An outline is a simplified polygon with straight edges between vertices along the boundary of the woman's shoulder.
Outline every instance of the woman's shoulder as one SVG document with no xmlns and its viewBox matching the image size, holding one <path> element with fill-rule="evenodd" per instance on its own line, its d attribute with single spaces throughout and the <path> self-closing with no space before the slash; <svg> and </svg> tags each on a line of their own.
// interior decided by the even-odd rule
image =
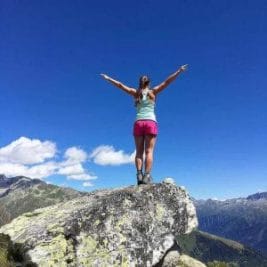
<svg viewBox="0 0 267 267">
<path fill-rule="evenodd" d="M 153 89 L 149 89 L 148 92 L 149 97 L 154 101 L 155 101 L 156 97 L 156 96 L 153 91 Z"/>
</svg>

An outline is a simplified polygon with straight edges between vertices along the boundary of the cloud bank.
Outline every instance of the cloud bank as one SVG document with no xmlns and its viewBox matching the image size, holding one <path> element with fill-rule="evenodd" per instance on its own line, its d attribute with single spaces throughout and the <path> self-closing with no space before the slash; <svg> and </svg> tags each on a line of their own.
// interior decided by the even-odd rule
<svg viewBox="0 0 267 267">
<path fill-rule="evenodd" d="M 42 179 L 52 175 L 63 175 L 70 179 L 81 180 L 86 181 L 98 178 L 88 172 L 83 165 L 88 158 L 87 153 L 81 149 L 76 147 L 71 147 L 66 150 L 61 161 L 56 161 L 57 148 L 55 143 L 50 141 L 43 141 L 36 139 L 30 139 L 26 137 L 21 137 L 4 147 L 0 148 L 0 172 L 8 176 L 15 176 L 20 175 Z"/>
<path fill-rule="evenodd" d="M 50 158 L 54 157 L 56 153 L 56 146 L 53 142 L 49 141 L 42 142 L 37 139 L 31 139 L 24 137 L 20 137 L 20 138 L 12 142 L 8 145 L 0 149 L 0 162 L 5 161 L 5 162 L 21 164 L 32 164 L 41 163 Z"/>
<path fill-rule="evenodd" d="M 67 148 L 61 156 L 55 143 L 51 141 L 42 141 L 38 139 L 32 139 L 25 137 L 21 137 L 5 146 L 0 148 L 0 174 L 4 174 L 9 177 L 22 175 L 27 177 L 43 179 L 53 175 L 60 175 L 64 176 L 68 179 L 83 181 L 83 186 L 85 187 L 92 186 L 91 180 L 98 178 L 89 172 L 84 166 L 86 162 L 90 161 L 96 164 L 104 166 L 116 166 L 124 164 L 134 164 L 135 150 L 132 154 L 128 154 L 121 150 L 116 150 L 113 146 L 107 145 L 102 145 L 97 147 L 89 154 L 80 148 L 75 146 Z"/>
</svg>

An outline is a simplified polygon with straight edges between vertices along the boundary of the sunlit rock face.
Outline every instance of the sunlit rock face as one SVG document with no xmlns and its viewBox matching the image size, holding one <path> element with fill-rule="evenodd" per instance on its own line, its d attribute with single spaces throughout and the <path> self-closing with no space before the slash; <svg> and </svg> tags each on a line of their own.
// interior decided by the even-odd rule
<svg viewBox="0 0 267 267">
<path fill-rule="evenodd" d="M 139 266 L 153 266 L 159 263 L 170 248 L 174 245 L 176 236 L 182 234 L 189 233 L 197 226 L 197 222 L 195 209 L 185 189 L 179 187 L 171 183 L 161 183 L 108 190 L 95 191 L 88 195 L 65 202 L 23 214 L 10 223 L 0 228 L 0 232 L 9 235 L 11 239 L 12 252 L 17 261 L 23 264 L 35 264 L 39 266 Z"/>
</svg>

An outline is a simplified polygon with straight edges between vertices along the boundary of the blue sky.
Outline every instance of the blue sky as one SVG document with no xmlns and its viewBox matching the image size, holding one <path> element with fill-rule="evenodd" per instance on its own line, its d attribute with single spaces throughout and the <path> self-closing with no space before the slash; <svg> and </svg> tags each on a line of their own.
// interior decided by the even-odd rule
<svg viewBox="0 0 267 267">
<path fill-rule="evenodd" d="M 89 191 L 101 188 L 124 186 L 135 184 L 135 169 L 131 161 L 134 150 L 132 127 L 135 116 L 134 103 L 130 96 L 104 81 L 99 74 L 105 73 L 132 87 L 137 87 L 140 74 L 147 74 L 155 86 L 184 64 L 188 63 L 190 68 L 157 97 L 156 111 L 159 127 L 159 134 L 155 150 L 153 172 L 154 182 L 160 182 L 165 176 L 174 178 L 177 184 L 185 186 L 192 196 L 198 198 L 230 198 L 267 190 L 267 78 L 266 74 L 267 64 L 266 56 L 267 38 L 266 1 L 219 1 L 215 0 L 195 1 L 84 1 L 63 1 L 3 0 L 0 7 L 0 123 L 0 171 L 12 175 L 21 173 L 38 177 L 55 184 L 69 186 L 79 190 Z M 107 156 L 113 159 L 108 162 Z"/>
</svg>

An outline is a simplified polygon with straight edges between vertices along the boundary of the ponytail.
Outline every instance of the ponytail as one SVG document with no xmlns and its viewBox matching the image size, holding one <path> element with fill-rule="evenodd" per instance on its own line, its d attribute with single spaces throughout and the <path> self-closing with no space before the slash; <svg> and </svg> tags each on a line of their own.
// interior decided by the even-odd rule
<svg viewBox="0 0 267 267">
<path fill-rule="evenodd" d="M 147 75 L 146 77 L 145 75 L 143 76 L 141 76 L 139 80 L 139 87 L 136 93 L 135 102 L 135 106 L 136 106 L 141 102 L 142 94 L 142 90 L 148 86 L 149 86 L 150 82 L 150 80 Z"/>
</svg>

